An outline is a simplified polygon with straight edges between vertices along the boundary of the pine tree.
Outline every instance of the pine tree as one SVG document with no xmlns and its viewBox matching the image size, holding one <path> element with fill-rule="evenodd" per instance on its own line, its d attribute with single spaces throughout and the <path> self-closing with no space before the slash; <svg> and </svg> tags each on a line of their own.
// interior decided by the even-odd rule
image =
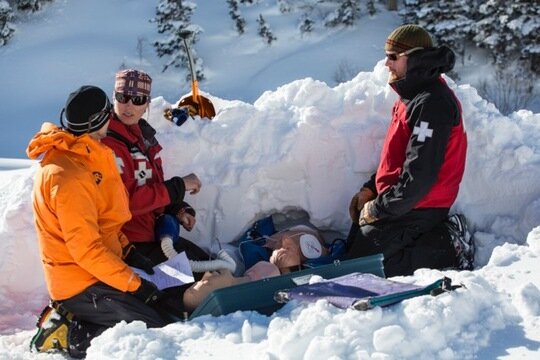
<svg viewBox="0 0 540 360">
<path fill-rule="evenodd" d="M 13 11 L 9 4 L 5 0 L 0 0 L 0 46 L 5 46 L 12 37 L 15 31 L 15 28 L 11 21 L 12 21 L 14 16 Z"/>
<path fill-rule="evenodd" d="M 293 5 L 291 4 L 289 0 L 278 0 L 278 4 L 280 12 L 284 14 L 286 13 L 290 13 L 293 9 Z"/>
<path fill-rule="evenodd" d="M 190 47 L 194 62 L 196 75 L 199 80 L 203 80 L 204 76 L 202 64 L 202 60 L 197 57 L 196 52 L 193 47 L 198 38 L 198 34 L 203 31 L 199 26 L 190 24 L 192 15 L 196 8 L 194 2 L 178 0 L 161 0 L 156 9 L 156 17 L 152 20 L 157 23 L 158 33 L 167 35 L 166 39 L 155 41 L 154 46 L 159 57 L 169 56 L 169 60 L 164 66 L 163 73 L 170 67 L 180 67 L 189 68 L 188 60 L 183 41 L 183 34 L 187 31 L 191 32 L 191 47 Z M 186 76 L 186 80 L 190 79 L 189 71 Z"/>
<path fill-rule="evenodd" d="M 241 35 L 245 32 L 246 22 L 244 18 L 242 17 L 238 8 L 238 1 L 236 0 L 227 0 L 227 4 L 229 5 L 229 14 L 233 20 L 235 24 L 236 31 L 237 31 L 239 35 Z"/>
<path fill-rule="evenodd" d="M 375 15 L 377 11 L 375 7 L 375 3 L 374 0 L 367 0 L 366 5 L 367 12 L 370 16 L 374 16 Z"/>
<path fill-rule="evenodd" d="M 306 33 L 310 33 L 313 31 L 314 25 L 314 21 L 308 16 L 304 16 L 301 21 L 300 26 L 299 24 L 299 29 L 301 33 L 302 34 Z"/>
<path fill-rule="evenodd" d="M 38 0 L 16 0 L 16 5 L 18 10 L 26 11 L 31 12 L 35 12 L 41 9 L 42 3 L 44 1 Z"/>
<path fill-rule="evenodd" d="M 399 12 L 405 23 L 411 23 L 420 25 L 428 31 L 432 36 L 437 45 L 446 45 L 449 47 L 464 60 L 466 46 L 472 39 L 474 32 L 475 15 L 476 11 L 475 2 L 468 0 L 407 0 L 404 4 L 404 8 Z"/>
<path fill-rule="evenodd" d="M 360 9 L 359 0 L 344 0 L 336 10 L 327 17 L 324 24 L 328 27 L 335 27 L 341 25 L 349 26 L 353 26 L 360 15 Z"/>
<path fill-rule="evenodd" d="M 489 49 L 492 55 L 495 65 L 502 70 L 507 67 L 514 61 L 524 62 L 529 69 L 537 74 L 540 72 L 540 4 L 534 1 L 526 0 L 517 0 L 510 2 L 498 0 L 489 0 L 480 6 L 478 11 L 481 18 L 476 25 L 474 40 L 478 46 Z"/>
<path fill-rule="evenodd" d="M 265 41 L 269 46 L 274 41 L 278 38 L 274 36 L 270 28 L 263 17 L 260 13 L 259 16 L 257 20 L 258 25 L 258 33 Z"/>
</svg>

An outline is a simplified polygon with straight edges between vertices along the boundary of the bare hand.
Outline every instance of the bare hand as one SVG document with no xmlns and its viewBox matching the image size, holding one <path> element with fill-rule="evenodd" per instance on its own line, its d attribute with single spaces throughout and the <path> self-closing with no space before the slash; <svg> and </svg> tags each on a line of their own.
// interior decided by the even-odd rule
<svg viewBox="0 0 540 360">
<path fill-rule="evenodd" d="M 192 195 L 198 193 L 200 190 L 202 185 L 200 179 L 195 174 L 191 173 L 188 175 L 181 178 L 184 180 L 185 188 L 186 192 L 188 192 Z"/>
<path fill-rule="evenodd" d="M 280 268 L 286 268 L 300 265 L 301 261 L 299 252 L 292 249 L 285 248 L 281 248 L 273 251 L 269 261 L 273 264 Z"/>
<path fill-rule="evenodd" d="M 188 231 L 192 230 L 196 222 L 196 218 L 190 214 L 186 212 L 185 212 L 180 211 L 177 215 L 178 220 L 183 227 Z"/>
</svg>

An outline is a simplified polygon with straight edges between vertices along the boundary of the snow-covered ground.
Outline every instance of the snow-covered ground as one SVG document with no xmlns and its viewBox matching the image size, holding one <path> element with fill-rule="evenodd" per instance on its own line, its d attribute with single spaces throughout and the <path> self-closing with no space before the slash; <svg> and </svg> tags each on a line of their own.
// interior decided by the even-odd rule
<svg viewBox="0 0 540 360">
<path fill-rule="evenodd" d="M 290 303 L 270 317 L 251 312 L 239 312 L 217 318 L 205 316 L 186 323 L 173 324 L 161 329 L 146 329 L 144 323 L 119 324 L 96 339 L 88 353 L 88 359 L 178 359 L 182 358 L 291 359 L 468 359 L 518 358 L 535 359 L 540 357 L 540 182 L 540 115 L 523 110 L 506 117 L 479 96 L 474 88 L 464 85 L 458 86 L 448 79 L 462 103 L 469 144 L 466 172 L 454 210 L 466 214 L 478 247 L 476 270 L 469 272 L 419 270 L 412 276 L 394 278 L 401 281 L 425 285 L 445 275 L 467 288 L 435 297 L 425 296 L 405 301 L 392 307 L 364 312 L 340 310 L 323 301 L 313 304 Z M 314 224 L 322 228 L 345 232 L 349 225 L 347 208 L 349 199 L 375 168 L 395 94 L 386 84 L 387 73 L 381 60 L 382 41 L 397 19 L 384 20 L 380 15 L 375 42 L 372 65 L 349 82 L 333 87 L 322 81 L 299 77 L 276 88 L 271 86 L 252 103 L 208 91 L 218 113 L 213 121 L 191 120 L 179 128 L 163 119 L 162 110 L 177 99 L 155 90 L 149 120 L 158 131 L 158 137 L 164 148 L 163 159 L 167 176 L 197 173 L 203 181 L 202 192 L 187 199 L 197 209 L 198 224 L 189 237 L 204 246 L 212 247 L 212 238 L 224 242 L 232 240 L 255 218 L 276 210 L 302 208 L 308 211 Z M 30 194 L 36 165 L 0 172 L 0 334 L 0 359 L 63 359 L 60 354 L 30 354 L 28 347 L 36 318 L 47 298 L 33 224 Z M 69 87 L 57 93 L 59 111 L 68 92 L 85 82 L 75 77 L 64 80 Z M 68 12 L 78 5 L 60 1 L 57 10 Z M 29 139 L 40 127 L 34 123 L 25 135 Z M 230 73 L 229 80 L 239 88 L 245 86 Z M 128 6 L 133 2 L 125 0 L 104 3 Z M 20 97 L 16 102 L 22 106 L 36 106 Z M 104 80 L 103 88 L 112 88 L 112 80 Z M 237 68 L 251 63 L 246 58 Z M 24 149 L 26 142 L 19 140 L 18 146 Z"/>
</svg>

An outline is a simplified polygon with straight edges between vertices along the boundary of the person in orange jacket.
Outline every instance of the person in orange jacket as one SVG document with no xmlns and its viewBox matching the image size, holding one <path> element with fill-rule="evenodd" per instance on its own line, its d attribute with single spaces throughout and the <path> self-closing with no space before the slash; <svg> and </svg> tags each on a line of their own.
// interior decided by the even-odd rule
<svg viewBox="0 0 540 360">
<path fill-rule="evenodd" d="M 163 326 L 174 320 L 155 306 L 162 298 L 154 284 L 139 277 L 127 264 L 140 268 L 153 273 L 151 261 L 136 251 L 120 229 L 131 217 L 127 193 L 118 172 L 112 150 L 100 142 L 106 133 L 112 106 L 104 91 L 94 86 L 84 86 L 70 94 L 61 116 L 62 129 L 51 123 L 44 123 L 40 131 L 30 141 L 27 151 L 28 156 L 33 159 L 42 157 L 36 174 L 32 196 L 35 222 L 46 283 L 50 297 L 78 319 L 107 327 L 112 326 L 120 321 L 143 320 L 150 328 Z M 65 112 L 65 125 L 62 118 Z"/>
</svg>

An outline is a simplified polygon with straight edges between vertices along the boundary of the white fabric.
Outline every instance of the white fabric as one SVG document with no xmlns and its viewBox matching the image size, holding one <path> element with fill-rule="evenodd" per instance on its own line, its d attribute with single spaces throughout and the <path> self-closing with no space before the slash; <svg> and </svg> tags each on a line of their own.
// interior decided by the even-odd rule
<svg viewBox="0 0 540 360">
<path fill-rule="evenodd" d="M 314 235 L 310 234 L 301 235 L 299 240 L 300 244 L 300 248 L 302 253 L 306 258 L 311 259 L 317 258 L 321 256 L 322 252 L 322 246 L 319 241 Z"/>
</svg>

